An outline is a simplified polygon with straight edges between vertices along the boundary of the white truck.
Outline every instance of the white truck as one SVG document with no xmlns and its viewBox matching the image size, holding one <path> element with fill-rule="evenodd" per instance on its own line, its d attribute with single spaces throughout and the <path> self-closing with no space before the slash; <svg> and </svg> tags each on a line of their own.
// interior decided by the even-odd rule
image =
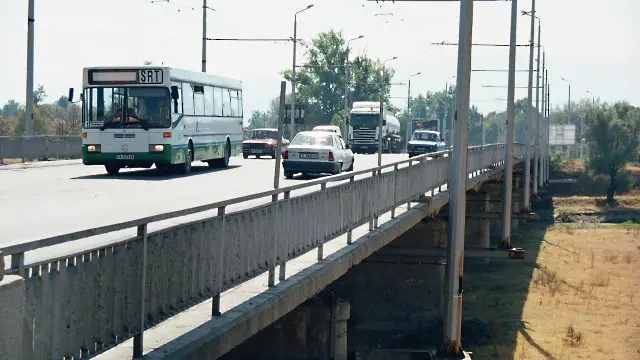
<svg viewBox="0 0 640 360">
<path fill-rule="evenodd" d="M 386 104 L 382 108 L 383 122 L 382 130 L 379 129 L 379 124 L 381 111 L 379 102 L 371 101 L 358 101 L 353 103 L 350 115 L 348 141 L 354 153 L 376 153 L 378 149 L 378 142 L 380 131 L 382 131 L 382 151 L 386 153 L 400 153 L 402 140 L 400 133 L 400 121 L 388 110 Z"/>
</svg>

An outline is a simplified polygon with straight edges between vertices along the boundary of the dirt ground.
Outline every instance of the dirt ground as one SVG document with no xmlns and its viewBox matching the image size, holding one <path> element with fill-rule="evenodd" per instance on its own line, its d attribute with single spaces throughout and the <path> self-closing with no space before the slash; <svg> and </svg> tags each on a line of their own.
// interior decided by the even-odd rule
<svg viewBox="0 0 640 360">
<path fill-rule="evenodd" d="M 615 224 L 602 224 L 589 222 L 593 217 L 578 217 L 580 213 L 615 214 L 623 217 L 640 213 L 640 188 L 616 196 L 617 203 L 607 204 L 603 195 L 584 196 L 556 195 L 550 193 L 552 208 L 532 208 L 541 216 L 541 221 L 527 223 L 512 234 L 512 245 L 526 249 L 525 260 L 492 260 L 488 265 L 481 259 L 465 259 L 463 318 L 481 317 L 488 322 L 490 335 L 484 345 L 475 345 L 464 349 L 473 352 L 474 359 L 523 360 L 532 359 L 612 359 L 617 360 L 640 359 L 640 224 L 631 222 Z M 578 173 L 584 175 L 584 163 L 567 163 L 563 171 L 567 179 Z M 640 167 L 628 166 L 626 170 L 640 177 Z M 558 223 L 558 214 L 565 214 L 566 223 Z"/>
<path fill-rule="evenodd" d="M 483 347 L 472 349 L 475 359 L 640 359 L 640 226 L 627 224 L 604 227 L 570 227 L 565 225 L 551 226 L 538 223 L 529 225 L 514 236 L 513 242 L 527 251 L 525 260 L 494 260 L 489 265 L 477 264 L 470 265 L 484 268 L 466 271 L 465 281 L 468 287 L 464 299 L 464 315 L 488 317 L 492 332 L 491 343 Z"/>
</svg>

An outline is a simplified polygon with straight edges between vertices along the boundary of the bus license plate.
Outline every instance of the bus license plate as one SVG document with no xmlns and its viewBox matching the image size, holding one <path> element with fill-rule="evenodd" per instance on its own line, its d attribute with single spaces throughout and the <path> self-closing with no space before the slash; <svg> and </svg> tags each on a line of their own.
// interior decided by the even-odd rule
<svg viewBox="0 0 640 360">
<path fill-rule="evenodd" d="M 262 150 L 260 149 L 253 149 L 252 148 L 251 153 L 256 154 L 261 154 L 262 152 Z"/>
<path fill-rule="evenodd" d="M 116 155 L 116 159 L 119 160 L 132 160 L 134 159 L 134 155 Z"/>
</svg>

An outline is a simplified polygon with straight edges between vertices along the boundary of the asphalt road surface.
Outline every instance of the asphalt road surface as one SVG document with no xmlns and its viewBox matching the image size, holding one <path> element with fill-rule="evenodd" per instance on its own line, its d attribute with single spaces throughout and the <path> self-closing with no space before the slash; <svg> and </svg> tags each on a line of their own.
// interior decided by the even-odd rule
<svg viewBox="0 0 640 360">
<path fill-rule="evenodd" d="M 28 168 L 6 168 L 0 171 L 0 248 L 7 245 L 26 242 L 52 236 L 192 207 L 272 189 L 275 160 L 233 157 L 228 169 L 210 169 L 203 163 L 196 162 L 190 175 L 163 175 L 155 169 L 142 169 L 122 170 L 118 176 L 107 175 L 103 166 L 86 166 L 79 163 Z M 131 229 L 80 240 L 27 253 L 25 261 L 29 263 L 56 256 L 60 256 L 106 244 L 135 234 L 135 229 Z M 210 211 L 155 223 L 148 225 L 150 231 L 213 215 L 216 211 Z M 377 166 L 377 155 L 356 155 L 354 170 L 368 169 Z M 248 208 L 270 201 L 264 198 L 228 207 L 229 212 Z M 296 184 L 316 178 L 303 178 L 298 175 L 292 179 L 281 178 L 280 187 Z M 383 154 L 383 164 L 407 159 L 407 154 Z M 314 187 L 292 192 L 291 197 L 318 189 Z"/>
</svg>

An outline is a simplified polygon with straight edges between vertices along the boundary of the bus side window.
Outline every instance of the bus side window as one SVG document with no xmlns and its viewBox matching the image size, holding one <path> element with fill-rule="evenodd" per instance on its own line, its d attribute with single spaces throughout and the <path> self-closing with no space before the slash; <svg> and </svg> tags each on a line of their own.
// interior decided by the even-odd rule
<svg viewBox="0 0 640 360">
<path fill-rule="evenodd" d="M 223 109 L 222 116 L 233 116 L 232 112 L 231 111 L 231 97 L 230 90 L 228 89 L 224 89 L 222 90 L 223 100 Z"/>
<path fill-rule="evenodd" d="M 171 85 L 177 87 L 178 97 L 178 99 L 173 101 L 172 101 L 174 105 L 173 107 L 174 113 L 178 114 L 182 114 L 182 88 L 182 84 L 180 83 L 175 83 Z"/>
<path fill-rule="evenodd" d="M 216 87 L 214 89 L 214 116 L 222 116 L 223 114 L 223 92 L 222 88 Z"/>
<path fill-rule="evenodd" d="M 183 114 L 188 115 L 195 115 L 194 108 L 194 94 L 192 85 L 187 83 L 183 83 L 182 91 L 182 95 L 183 101 L 182 100 L 183 108 Z"/>
</svg>

